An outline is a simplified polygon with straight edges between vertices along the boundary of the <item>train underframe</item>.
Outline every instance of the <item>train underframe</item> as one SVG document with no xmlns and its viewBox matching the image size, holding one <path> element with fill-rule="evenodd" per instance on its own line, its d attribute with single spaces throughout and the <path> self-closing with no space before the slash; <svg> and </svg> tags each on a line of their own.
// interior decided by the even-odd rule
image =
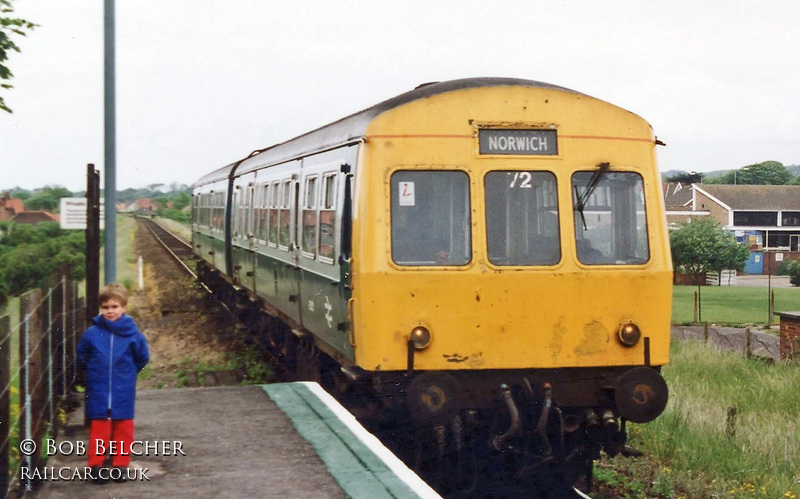
<svg viewBox="0 0 800 499">
<path fill-rule="evenodd" d="M 586 368 L 427 372 L 413 370 L 413 360 L 406 371 L 369 372 L 348 366 L 332 352 L 326 352 L 311 335 L 292 325 L 287 317 L 233 284 L 219 272 L 201 264 L 199 277 L 247 328 L 253 340 L 285 368 L 290 379 L 317 382 L 335 396 L 389 447 L 430 483 L 445 492 L 473 492 L 490 483 L 575 483 L 584 476 L 590 488 L 593 462 L 604 452 L 610 456 L 640 454 L 627 445 L 626 421 L 646 422 L 658 415 L 666 404 L 666 387 L 657 367 L 641 366 Z"/>
</svg>

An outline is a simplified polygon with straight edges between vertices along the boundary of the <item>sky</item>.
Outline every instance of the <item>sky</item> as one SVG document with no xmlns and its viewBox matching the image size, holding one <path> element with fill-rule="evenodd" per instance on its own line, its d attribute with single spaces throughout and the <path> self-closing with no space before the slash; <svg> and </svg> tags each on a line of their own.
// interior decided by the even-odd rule
<svg viewBox="0 0 800 499">
<path fill-rule="evenodd" d="M 797 25 L 800 3 L 795 0 L 738 1 L 572 0 L 335 0 L 116 0 L 117 189 L 192 183 L 204 174 L 243 157 L 252 151 L 286 140 L 428 82 L 482 76 L 525 78 L 566 87 L 616 104 L 645 118 L 666 146 L 656 150 L 660 170 L 709 171 L 734 168 L 769 160 L 800 166 L 800 48 Z M 14 114 L 0 112 L 0 190 L 58 185 L 77 192 L 86 189 L 86 163 L 94 163 L 104 178 L 103 81 L 103 2 L 99 0 L 13 0 L 14 14 L 40 25 L 26 36 L 14 38 L 21 51 L 9 56 L 13 89 L 0 91 Z"/>
</svg>

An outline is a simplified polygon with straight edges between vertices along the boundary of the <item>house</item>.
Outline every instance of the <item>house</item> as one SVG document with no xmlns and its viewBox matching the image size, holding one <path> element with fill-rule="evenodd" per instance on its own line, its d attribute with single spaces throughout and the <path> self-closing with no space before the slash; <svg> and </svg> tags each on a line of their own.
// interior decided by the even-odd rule
<svg viewBox="0 0 800 499">
<path fill-rule="evenodd" d="M 53 214 L 43 211 L 25 211 L 15 215 L 11 220 L 15 223 L 34 225 L 41 222 L 59 222 L 61 217 L 57 214 Z"/>
<path fill-rule="evenodd" d="M 691 200 L 686 204 L 686 188 L 664 192 L 669 224 L 681 223 L 693 217 L 702 216 L 711 217 L 733 233 L 738 241 L 747 244 L 751 250 L 750 261 L 746 264 L 745 273 L 772 273 L 784 259 L 795 259 L 800 257 L 800 185 L 738 185 L 692 184 L 690 188 Z"/>
<path fill-rule="evenodd" d="M 17 214 L 25 211 L 24 204 L 22 199 L 12 199 L 8 193 L 3 193 L 0 197 L 0 221 L 10 220 Z"/>
<path fill-rule="evenodd" d="M 800 242 L 800 186 L 788 185 L 727 185 L 693 184 L 693 210 L 708 210 L 711 217 L 735 233 L 737 239 L 754 247 L 770 250 L 798 251 L 798 242 Z"/>
<path fill-rule="evenodd" d="M 691 184 L 673 183 L 664 183 L 663 187 L 667 221 L 670 228 L 675 228 L 681 224 L 689 222 L 692 218 L 709 216 L 708 210 L 694 210 L 692 205 L 693 195 L 693 189 Z"/>
<path fill-rule="evenodd" d="M 156 210 L 157 206 L 153 200 L 149 198 L 137 198 L 136 201 L 134 211 L 140 212 L 143 211 L 147 211 L 151 212 Z"/>
<path fill-rule="evenodd" d="M 19 199 L 12 199 L 8 193 L 3 193 L 0 197 L 0 221 L 11 221 L 17 223 L 33 225 L 42 222 L 60 221 L 60 215 L 51 213 L 44 211 L 26 211 L 23 200 Z"/>
</svg>

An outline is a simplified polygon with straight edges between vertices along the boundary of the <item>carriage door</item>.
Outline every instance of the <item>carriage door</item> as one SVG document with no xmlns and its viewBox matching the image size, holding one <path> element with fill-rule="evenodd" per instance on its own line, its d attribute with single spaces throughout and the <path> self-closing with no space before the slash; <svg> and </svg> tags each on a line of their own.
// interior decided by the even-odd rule
<svg viewBox="0 0 800 499">
<path fill-rule="evenodd" d="M 280 207 L 278 215 L 279 219 L 279 236 L 278 247 L 283 261 L 275 270 L 276 275 L 277 297 L 276 302 L 277 306 L 296 322 L 301 323 L 301 313 L 299 284 L 300 278 L 299 260 L 301 251 L 298 242 L 297 226 L 299 195 L 299 181 L 296 174 L 284 179 L 280 183 Z"/>
<path fill-rule="evenodd" d="M 300 289 L 301 272 L 300 263 L 300 256 L 302 251 L 299 244 L 298 221 L 301 216 L 300 201 L 301 203 L 300 190 L 300 181 L 293 175 L 292 189 L 293 187 L 293 200 L 292 241 L 293 273 L 293 294 L 290 299 L 293 304 L 291 315 L 298 323 L 302 323 L 302 311 Z"/>
<path fill-rule="evenodd" d="M 256 198 L 255 193 L 255 188 L 253 182 L 249 182 L 246 189 L 246 200 L 245 227 L 246 225 L 245 234 L 247 239 L 245 246 L 245 258 L 242 264 L 241 282 L 251 290 L 255 290 L 255 259 L 256 241 L 255 232 L 256 228 L 255 211 Z"/>
<path fill-rule="evenodd" d="M 236 283 L 248 287 L 252 284 L 254 258 L 252 236 L 252 221 L 253 183 L 243 176 L 235 180 L 234 190 L 232 198 L 232 218 L 231 222 L 232 228 L 231 242 L 232 264 L 232 277 Z"/>
</svg>

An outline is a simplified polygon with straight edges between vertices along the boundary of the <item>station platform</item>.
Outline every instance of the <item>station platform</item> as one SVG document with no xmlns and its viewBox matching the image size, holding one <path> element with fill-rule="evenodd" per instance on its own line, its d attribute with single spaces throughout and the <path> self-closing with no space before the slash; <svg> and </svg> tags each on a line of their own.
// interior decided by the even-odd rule
<svg viewBox="0 0 800 499">
<path fill-rule="evenodd" d="M 387 449 L 316 383 L 283 383 L 257 386 L 228 386 L 138 391 L 134 437 L 141 442 L 133 447 L 131 480 L 121 483 L 110 481 L 101 485 L 72 476 L 86 465 L 86 456 L 75 451 L 78 442 L 88 443 L 88 431 L 83 425 L 82 408 L 74 411 L 66 428 L 60 435 L 48 460 L 44 484 L 35 495 L 40 498 L 161 498 L 166 497 L 363 498 L 438 498 L 438 494 Z"/>
</svg>

